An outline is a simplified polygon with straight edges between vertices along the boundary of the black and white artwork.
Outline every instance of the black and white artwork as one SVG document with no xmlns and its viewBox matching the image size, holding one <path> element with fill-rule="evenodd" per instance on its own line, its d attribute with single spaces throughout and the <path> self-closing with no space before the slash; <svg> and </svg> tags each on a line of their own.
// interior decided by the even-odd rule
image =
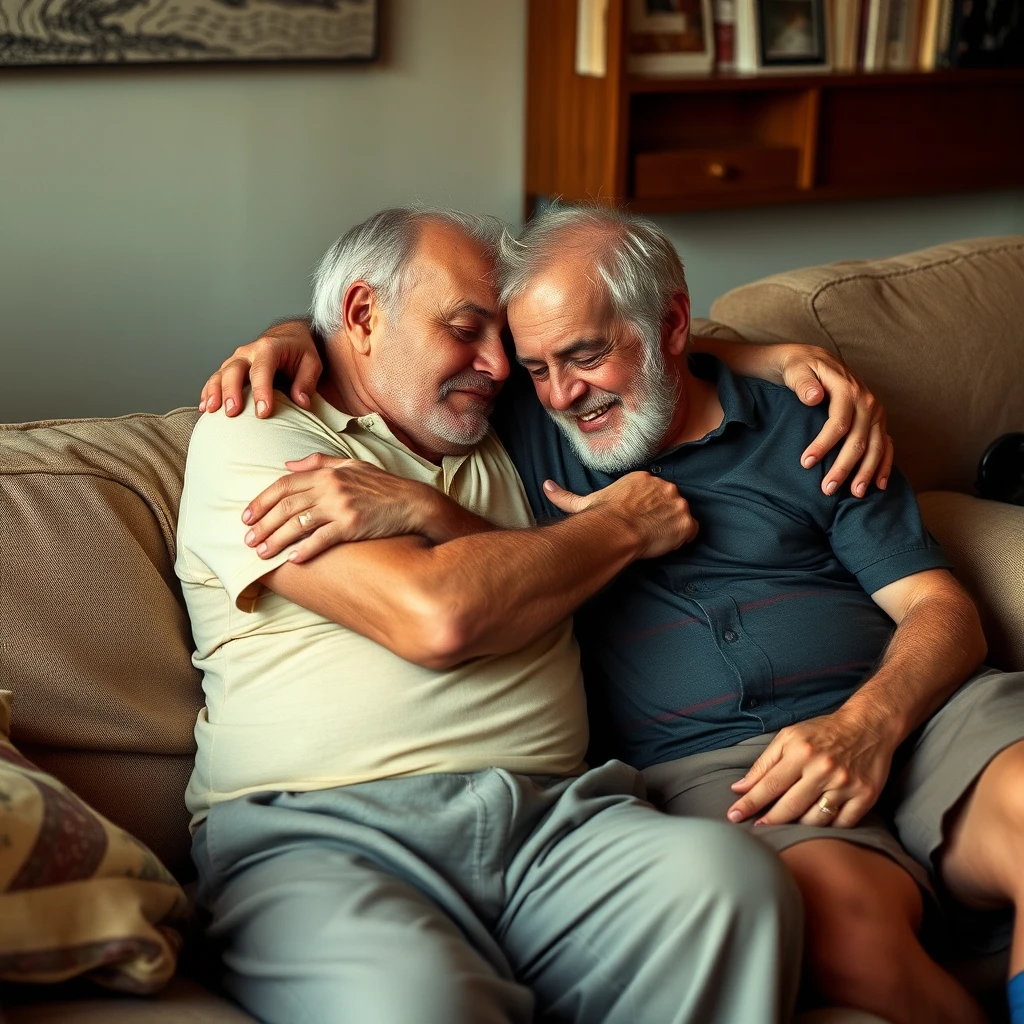
<svg viewBox="0 0 1024 1024">
<path fill-rule="evenodd" d="M 378 0 L 0 0 L 0 66 L 146 63 L 370 60 L 376 56 Z"/>
</svg>

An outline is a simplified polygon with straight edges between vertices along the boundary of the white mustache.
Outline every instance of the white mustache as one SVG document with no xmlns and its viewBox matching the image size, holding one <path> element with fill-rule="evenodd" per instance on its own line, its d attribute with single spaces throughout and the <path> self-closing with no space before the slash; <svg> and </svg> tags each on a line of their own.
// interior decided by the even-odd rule
<svg viewBox="0 0 1024 1024">
<path fill-rule="evenodd" d="M 550 411 L 555 418 L 570 422 L 587 415 L 607 405 L 621 404 L 621 397 L 612 393 L 600 392 L 582 399 L 572 405 L 569 409 L 562 411 Z"/>
<path fill-rule="evenodd" d="M 449 379 L 442 384 L 439 390 L 439 396 L 443 401 L 451 392 L 461 390 L 472 390 L 481 392 L 489 397 L 493 397 L 500 390 L 500 385 L 488 376 L 478 371 L 468 370 Z"/>
</svg>

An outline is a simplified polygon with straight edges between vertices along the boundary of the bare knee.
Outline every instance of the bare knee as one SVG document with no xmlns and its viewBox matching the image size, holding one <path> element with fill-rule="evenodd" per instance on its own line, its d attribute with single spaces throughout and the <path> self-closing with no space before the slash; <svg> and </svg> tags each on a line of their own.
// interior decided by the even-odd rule
<svg viewBox="0 0 1024 1024">
<path fill-rule="evenodd" d="M 911 1019 L 912 1012 L 901 1012 L 901 1004 L 909 998 L 908 979 L 918 958 L 924 955 L 916 936 L 922 910 L 921 896 L 915 882 L 902 868 L 882 855 L 842 841 L 820 840 L 790 848 L 782 854 L 803 895 L 806 928 L 805 967 L 810 982 L 825 1001 L 878 1013 L 891 1019 Z"/>
<path fill-rule="evenodd" d="M 954 895 L 970 904 L 992 907 L 1012 900 L 1019 905 L 1024 901 L 1024 884 L 1018 867 L 1024 859 L 1024 740 L 1004 750 L 989 764 L 952 818 L 947 845 L 941 867 L 944 880 Z"/>
</svg>

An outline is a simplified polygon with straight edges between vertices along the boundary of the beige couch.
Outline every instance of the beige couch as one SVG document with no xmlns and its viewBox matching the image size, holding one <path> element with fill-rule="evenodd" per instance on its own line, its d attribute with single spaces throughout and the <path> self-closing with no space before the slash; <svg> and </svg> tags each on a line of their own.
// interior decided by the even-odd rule
<svg viewBox="0 0 1024 1024">
<path fill-rule="evenodd" d="M 186 448 L 197 413 L 189 410 L 86 421 L 55 421 L 0 427 L 0 687 L 15 691 L 14 739 L 28 756 L 63 780 L 103 813 L 147 842 L 183 882 L 192 878 L 183 794 L 193 755 L 192 725 L 203 702 L 200 677 L 190 664 L 190 630 L 173 570 L 175 522 Z M 957 243 L 894 259 L 840 264 L 786 273 L 730 292 L 715 303 L 706 333 L 736 330 L 755 342 L 783 338 L 816 343 L 838 353 L 860 372 L 888 407 L 899 464 L 920 491 L 924 515 L 982 608 L 995 666 L 1024 669 L 1024 509 L 983 501 L 969 495 L 978 458 L 990 439 L 1024 426 L 1024 236 Z M 43 992 L 46 1002 L 5 992 L 4 1012 L 10 1022 L 183 1022 L 209 1024 L 252 1019 L 194 981 L 181 977 L 160 998 L 149 1000 Z M 865 1017 L 828 1011 L 815 1019 L 832 1023 Z"/>
</svg>

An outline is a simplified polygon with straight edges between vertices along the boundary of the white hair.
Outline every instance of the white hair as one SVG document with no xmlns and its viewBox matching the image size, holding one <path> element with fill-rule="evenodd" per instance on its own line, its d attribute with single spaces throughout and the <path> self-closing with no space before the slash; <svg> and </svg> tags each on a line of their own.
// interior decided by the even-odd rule
<svg viewBox="0 0 1024 1024">
<path fill-rule="evenodd" d="M 656 354 L 660 359 L 661 329 L 675 294 L 688 294 L 683 264 L 674 246 L 661 229 L 651 222 L 615 209 L 590 206 L 571 207 L 556 206 L 551 210 L 531 220 L 517 238 L 506 230 L 500 239 L 501 301 L 504 306 L 526 289 L 532 279 L 567 251 L 584 249 L 593 254 L 593 268 L 605 287 L 615 313 L 639 334 L 649 360 Z"/>
<path fill-rule="evenodd" d="M 675 295 L 688 293 L 682 261 L 666 235 L 653 223 L 613 209 L 594 207 L 557 207 L 529 222 L 517 239 L 506 230 L 500 242 L 501 302 L 506 305 L 527 288 L 532 280 L 567 253 L 583 253 L 604 287 L 615 315 L 636 333 L 641 343 L 642 359 L 635 380 L 637 408 L 628 410 L 621 397 L 593 388 L 567 411 L 547 410 L 584 464 L 606 473 L 624 472 L 645 463 L 658 451 L 676 408 L 680 384 L 678 375 L 669 368 L 662 350 L 661 331 Z M 609 402 L 622 406 L 623 427 L 613 447 L 598 448 L 577 429 L 576 417 L 599 409 Z"/>
<path fill-rule="evenodd" d="M 347 290 L 355 281 L 364 280 L 373 290 L 384 309 L 390 309 L 401 294 L 409 264 L 422 226 L 426 223 L 437 223 L 458 229 L 481 245 L 492 259 L 497 260 L 498 242 L 506 226 L 495 217 L 480 216 L 444 209 L 403 207 L 383 210 L 351 228 L 334 243 L 321 260 L 314 273 L 310 317 L 315 331 L 324 339 L 332 338 L 341 325 L 342 301 Z"/>
</svg>

